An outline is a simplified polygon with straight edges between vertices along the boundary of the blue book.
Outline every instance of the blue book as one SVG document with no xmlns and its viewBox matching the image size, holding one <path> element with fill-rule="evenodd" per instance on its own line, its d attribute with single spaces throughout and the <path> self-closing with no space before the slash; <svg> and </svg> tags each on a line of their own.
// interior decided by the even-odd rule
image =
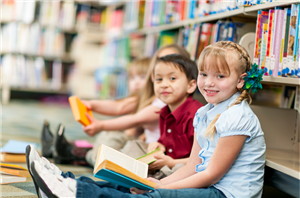
<svg viewBox="0 0 300 198">
<path fill-rule="evenodd" d="M 108 169 L 100 169 L 94 176 L 98 178 L 106 181 L 111 182 L 118 185 L 128 188 L 134 187 L 145 190 L 150 191 L 150 190 L 154 190 L 154 188 L 146 185 L 130 178 L 123 175 L 115 172 Z"/>
</svg>

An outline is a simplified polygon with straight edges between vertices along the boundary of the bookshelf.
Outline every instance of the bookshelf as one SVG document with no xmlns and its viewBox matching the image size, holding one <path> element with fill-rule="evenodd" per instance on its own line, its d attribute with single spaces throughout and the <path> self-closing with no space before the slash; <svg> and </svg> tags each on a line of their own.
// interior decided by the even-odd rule
<svg viewBox="0 0 300 198">
<path fill-rule="evenodd" d="M 270 84 L 286 86 L 292 86 L 296 88 L 294 111 L 297 115 L 291 125 L 288 129 L 282 129 L 279 131 L 275 128 L 273 133 L 266 135 L 268 139 L 267 141 L 272 141 L 272 135 L 278 137 L 273 141 L 274 147 L 269 147 L 267 143 L 266 160 L 266 166 L 271 168 L 288 177 L 288 181 L 292 181 L 292 179 L 296 179 L 299 184 L 300 177 L 300 162 L 299 158 L 300 152 L 300 135 L 299 137 L 300 129 L 300 78 L 275 77 L 269 76 L 264 76 L 262 84 Z M 145 37 L 162 32 L 172 30 L 176 31 L 184 26 L 202 23 L 216 22 L 220 19 L 233 19 L 239 21 L 247 20 L 248 21 L 256 22 L 258 11 L 264 9 L 273 9 L 276 7 L 288 7 L 292 4 L 296 3 L 300 3 L 300 0 L 291 0 L 287 1 L 283 0 L 279 0 L 268 3 L 247 7 L 241 7 L 233 10 L 192 19 L 187 19 L 167 24 L 158 25 L 149 27 L 144 27 L 128 32 L 123 31 L 123 34 L 109 39 L 112 40 L 117 40 L 129 36 L 134 33 L 137 34 L 144 35 Z M 288 189 L 284 187 L 284 180 L 279 180 L 279 189 L 289 193 Z M 288 139 L 283 135 L 287 133 L 292 135 L 293 139 Z M 286 109 L 275 108 L 275 115 L 277 110 L 280 111 Z M 285 139 L 285 143 L 280 143 L 280 138 Z M 279 145 L 276 149 L 275 141 L 277 144 L 277 140 Z M 285 117 L 284 119 L 289 119 L 289 117 Z M 265 117 L 269 115 L 262 115 Z M 299 189 L 299 187 L 295 186 Z"/>
<path fill-rule="evenodd" d="M 106 37 L 101 33 L 105 27 L 100 25 L 99 21 L 101 12 L 106 9 L 114 9 L 122 7 L 125 3 L 124 1 L 105 2 L 97 1 L 63 1 L 30 1 L 26 2 L 18 1 L 1 1 L 1 7 L 3 12 L 0 21 L 1 28 L 0 33 L 2 41 L 0 54 L 1 58 L 0 71 L 4 78 L 2 78 L 0 86 L 2 94 L 2 103 L 4 104 L 10 101 L 10 92 L 31 92 L 47 94 L 63 94 L 65 95 L 78 91 L 74 88 L 74 78 L 68 77 L 77 71 L 84 74 L 78 78 L 82 81 L 81 84 L 86 83 L 84 93 L 80 95 L 83 98 L 96 98 L 95 89 L 94 77 L 91 70 L 96 70 L 100 60 L 96 58 L 99 56 L 99 44 L 106 41 Z M 35 62 L 38 58 L 43 60 L 43 70 L 39 76 L 32 76 L 34 66 L 31 64 L 29 69 L 26 63 Z M 75 53 L 73 47 L 75 38 L 80 37 L 84 38 L 84 47 L 80 46 L 85 50 L 80 53 Z M 43 79 L 43 82 L 37 82 L 33 85 L 24 81 L 17 82 L 12 82 L 12 78 L 17 79 Z M 52 70 L 54 61 L 60 61 L 61 65 L 60 69 Z M 90 61 L 83 61 L 84 54 L 93 55 L 89 57 Z M 51 81 L 59 82 L 57 86 L 53 87 Z M 23 59 L 25 64 L 21 65 L 19 59 Z M 87 64 L 86 69 L 82 69 L 82 64 Z M 99 43 L 95 48 L 95 39 Z M 55 80 L 53 74 L 55 73 L 58 75 Z M 22 69 L 21 73 L 16 71 Z M 11 59 L 5 61 L 3 59 Z M 73 82 L 69 82 L 71 78 Z"/>
</svg>

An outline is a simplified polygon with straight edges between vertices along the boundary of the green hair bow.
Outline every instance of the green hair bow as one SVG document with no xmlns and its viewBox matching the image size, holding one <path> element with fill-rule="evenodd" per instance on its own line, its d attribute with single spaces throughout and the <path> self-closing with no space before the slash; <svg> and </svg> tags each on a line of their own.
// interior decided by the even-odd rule
<svg viewBox="0 0 300 198">
<path fill-rule="evenodd" d="M 264 70 L 262 69 L 258 69 L 258 65 L 257 64 L 253 64 L 251 70 L 247 72 L 247 76 L 246 76 L 243 78 L 245 82 L 243 88 L 244 90 L 248 90 L 252 92 L 253 93 L 257 92 L 258 89 L 262 89 L 262 86 L 260 82 L 260 81 L 264 79 L 262 78 Z"/>
</svg>

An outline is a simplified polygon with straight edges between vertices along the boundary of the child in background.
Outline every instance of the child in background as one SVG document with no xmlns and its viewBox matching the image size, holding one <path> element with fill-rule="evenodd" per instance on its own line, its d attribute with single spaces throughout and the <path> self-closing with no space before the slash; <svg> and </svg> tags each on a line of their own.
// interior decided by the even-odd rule
<svg viewBox="0 0 300 198">
<path fill-rule="evenodd" d="M 182 48 L 176 45 L 169 45 L 161 48 L 156 52 L 151 61 L 149 70 L 146 76 L 146 84 L 139 93 L 139 99 L 138 104 L 135 105 L 136 109 L 136 113 L 131 114 L 108 120 L 100 121 L 90 117 L 91 124 L 82 128 L 89 136 L 93 136 L 98 133 L 100 133 L 98 136 L 92 149 L 87 152 L 81 152 L 79 148 L 65 149 L 67 142 L 62 134 L 57 136 L 56 148 L 59 158 L 63 159 L 69 156 L 72 162 L 84 161 L 93 166 L 95 162 L 100 145 L 104 144 L 121 151 L 133 157 L 137 157 L 143 155 L 147 150 L 147 143 L 156 142 L 160 136 L 160 133 L 158 125 L 159 115 L 157 112 L 166 105 L 161 100 L 156 97 L 153 90 L 152 71 L 156 58 L 168 54 L 180 54 L 189 58 L 188 52 Z M 145 138 L 145 142 L 141 140 L 137 141 L 142 149 L 138 150 L 132 148 L 132 145 L 137 145 L 135 140 L 134 142 L 126 141 L 131 139 L 120 139 L 119 135 L 123 132 L 114 133 L 116 131 L 120 131 L 128 129 L 135 131 L 140 125 L 144 130 Z"/>
<path fill-rule="evenodd" d="M 81 100 L 88 108 L 97 113 L 106 115 L 111 116 L 116 116 L 125 114 L 134 113 L 137 106 L 138 101 L 139 97 L 139 91 L 144 85 L 146 81 L 146 75 L 149 69 L 151 58 L 147 57 L 143 58 L 139 58 L 131 62 L 128 67 L 128 72 L 129 76 L 128 81 L 128 86 L 129 96 L 125 98 L 117 100 Z M 42 155 L 45 157 L 52 157 L 54 149 L 54 139 L 53 135 L 50 130 L 48 121 L 45 121 L 43 127 L 41 136 L 42 148 Z M 128 139 L 127 134 L 136 132 L 131 130 L 125 133 L 121 132 L 118 132 L 120 137 L 119 141 L 124 141 Z M 74 146 L 69 144 L 63 139 L 58 144 L 58 146 L 66 150 L 66 147 L 71 148 Z M 61 123 L 58 127 L 57 132 L 60 130 L 64 130 L 64 127 Z M 56 162 L 60 163 L 61 160 L 56 158 Z M 69 160 L 66 155 L 63 160 Z M 67 147 L 64 143 L 68 144 Z M 118 141 L 114 142 L 117 144 Z M 86 149 L 84 149 L 86 153 Z"/>
<path fill-rule="evenodd" d="M 31 167 L 30 171 L 35 170 L 33 178 L 37 185 L 49 197 L 54 195 L 60 197 L 124 197 L 129 198 L 133 197 L 172 198 L 190 197 L 217 198 L 234 197 L 238 198 L 245 197 L 249 198 L 256 197 L 261 197 L 262 193 L 265 159 L 265 151 L 266 147 L 262 130 L 258 119 L 251 109 L 247 101 L 251 99 L 249 90 L 256 90 L 260 83 L 262 72 L 253 67 L 250 71 L 251 64 L 249 55 L 243 47 L 230 41 L 221 41 L 208 46 L 201 52 L 198 66 L 199 72 L 197 84 L 208 104 L 198 110 L 194 119 L 195 135 L 192 151 L 188 163 L 173 174 L 161 180 L 149 179 L 157 184 L 157 189 L 149 192 L 137 189 L 122 188 L 111 183 L 96 181 L 86 177 L 75 178 L 73 174 L 69 172 L 54 171 L 54 164 L 49 169 L 30 146 L 28 150 Z M 249 84 L 254 80 L 256 84 Z"/>
<path fill-rule="evenodd" d="M 160 117 L 159 124 L 161 135 L 158 141 L 148 145 L 148 153 L 158 148 L 167 155 L 162 154 L 155 157 L 159 159 L 149 166 L 149 170 L 156 170 L 161 169 L 161 171 L 154 174 L 154 178 L 161 178 L 171 174 L 180 167 L 187 163 L 193 144 L 194 136 L 193 119 L 197 110 L 203 105 L 198 101 L 193 99 L 192 95 L 196 89 L 197 69 L 196 63 L 188 58 L 176 54 L 172 55 L 168 55 L 157 59 L 153 72 L 154 78 L 154 89 L 157 97 L 167 104 L 160 112 Z"/>
</svg>

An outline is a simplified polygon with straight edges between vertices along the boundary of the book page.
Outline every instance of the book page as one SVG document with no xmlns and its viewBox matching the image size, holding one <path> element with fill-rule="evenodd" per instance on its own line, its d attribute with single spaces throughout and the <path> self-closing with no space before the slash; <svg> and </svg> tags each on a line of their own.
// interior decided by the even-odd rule
<svg viewBox="0 0 300 198">
<path fill-rule="evenodd" d="M 101 145 L 99 149 L 98 157 L 96 162 L 95 169 L 100 165 L 103 160 L 108 160 L 120 166 L 121 166 L 131 172 L 143 178 L 145 178 L 147 177 L 148 169 L 148 165 L 137 160 L 120 152 L 105 145 Z"/>
</svg>

